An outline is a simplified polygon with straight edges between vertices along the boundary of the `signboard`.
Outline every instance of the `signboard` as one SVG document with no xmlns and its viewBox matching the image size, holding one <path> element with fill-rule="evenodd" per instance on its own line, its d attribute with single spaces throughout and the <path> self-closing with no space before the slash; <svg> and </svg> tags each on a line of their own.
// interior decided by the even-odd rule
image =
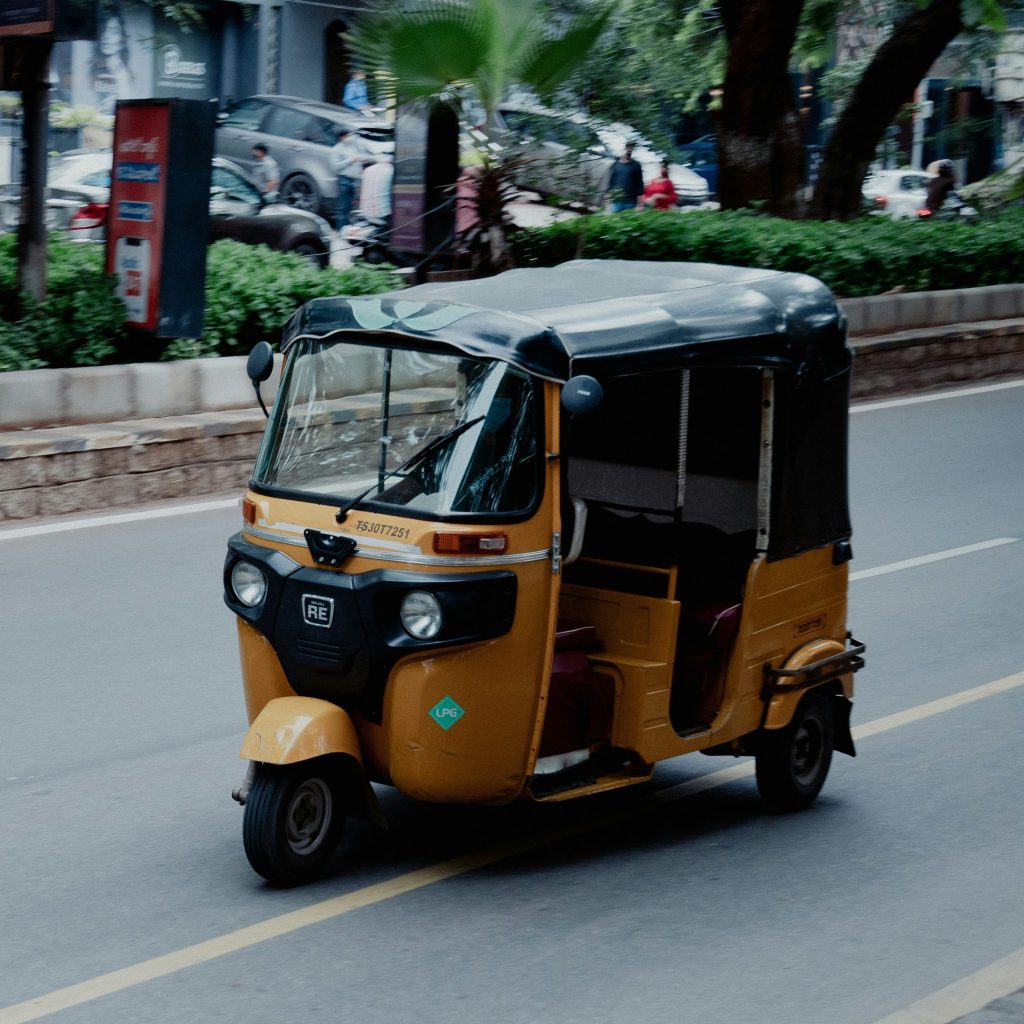
<svg viewBox="0 0 1024 1024">
<path fill-rule="evenodd" d="M 108 238 L 107 270 L 118 277 L 118 294 L 126 306 L 128 324 L 152 331 L 157 327 L 162 265 L 170 110 L 170 105 L 136 104 L 118 103 L 115 126 Z"/>
<path fill-rule="evenodd" d="M 201 337 L 203 325 L 210 180 L 213 151 L 214 108 L 204 101 L 176 100 L 132 100 L 117 102 L 115 122 L 106 261 L 107 271 L 118 278 L 117 292 L 125 306 L 127 324 L 163 337 Z"/>
<path fill-rule="evenodd" d="M 51 34 L 54 28 L 54 0 L 0 0 L 0 37 Z"/>
<path fill-rule="evenodd" d="M 15 38 L 29 36 L 52 36 L 57 39 L 64 40 L 96 38 L 96 0 L 0 0 L 0 38 Z"/>
</svg>

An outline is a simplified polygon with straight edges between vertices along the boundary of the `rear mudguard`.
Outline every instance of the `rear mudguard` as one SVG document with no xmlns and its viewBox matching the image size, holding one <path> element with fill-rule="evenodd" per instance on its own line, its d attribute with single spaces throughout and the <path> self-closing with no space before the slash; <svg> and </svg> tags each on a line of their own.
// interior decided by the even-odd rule
<svg viewBox="0 0 1024 1024">
<path fill-rule="evenodd" d="M 769 730 L 783 728 L 789 724 L 801 700 L 812 688 L 833 696 L 835 722 L 834 749 L 851 756 L 856 756 L 850 724 L 851 700 L 853 689 L 853 673 L 864 662 L 858 658 L 850 658 L 850 666 L 853 670 L 816 685 L 814 674 L 809 674 L 807 681 L 810 685 L 806 689 L 800 686 L 781 692 L 769 693 L 762 727 Z M 783 667 L 788 672 L 812 667 L 830 658 L 834 658 L 848 650 L 846 644 L 837 640 L 819 639 L 807 644 L 792 654 Z"/>
<path fill-rule="evenodd" d="M 329 755 L 341 755 L 355 768 L 350 777 L 350 796 L 355 804 L 350 811 L 381 825 L 387 825 L 372 788 L 365 776 L 360 742 L 351 718 L 342 708 L 321 699 L 295 696 L 270 699 L 251 724 L 242 745 L 241 756 L 255 762 L 285 766 Z"/>
</svg>

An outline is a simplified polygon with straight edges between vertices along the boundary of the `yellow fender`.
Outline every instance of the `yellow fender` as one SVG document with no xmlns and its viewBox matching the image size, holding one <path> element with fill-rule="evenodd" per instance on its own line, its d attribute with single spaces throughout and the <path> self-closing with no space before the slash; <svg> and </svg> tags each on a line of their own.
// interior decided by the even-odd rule
<svg viewBox="0 0 1024 1024">
<path fill-rule="evenodd" d="M 847 648 L 844 642 L 828 639 L 817 639 L 800 648 L 790 656 L 780 668 L 790 670 L 802 668 L 813 663 L 843 652 Z M 763 726 L 766 729 L 777 729 L 786 727 L 790 722 L 802 697 L 809 691 L 797 690 L 788 692 L 775 694 L 771 699 L 766 710 Z M 843 695 L 849 698 L 852 694 L 852 674 L 841 677 L 840 683 Z"/>
<path fill-rule="evenodd" d="M 357 733 L 349 715 L 340 707 L 320 699 L 296 696 L 274 698 L 266 704 L 251 724 L 242 745 L 241 756 L 249 760 L 278 765 L 288 765 L 329 754 L 349 755 L 361 768 L 362 764 L 361 749 Z"/>
</svg>

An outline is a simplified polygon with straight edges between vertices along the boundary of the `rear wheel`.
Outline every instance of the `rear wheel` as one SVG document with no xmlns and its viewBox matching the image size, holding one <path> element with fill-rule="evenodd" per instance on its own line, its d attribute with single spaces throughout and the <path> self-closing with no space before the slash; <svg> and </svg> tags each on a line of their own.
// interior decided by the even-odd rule
<svg viewBox="0 0 1024 1024">
<path fill-rule="evenodd" d="M 303 258 L 312 265 L 318 268 L 325 268 L 328 264 L 328 256 L 319 245 L 308 241 L 304 241 L 299 243 L 292 248 L 290 252 Z"/>
<path fill-rule="evenodd" d="M 281 200 L 294 207 L 316 213 L 319 209 L 321 196 L 315 182 L 304 174 L 297 174 L 287 179 L 282 185 L 280 191 Z"/>
<path fill-rule="evenodd" d="M 813 803 L 823 785 L 831 763 L 834 741 L 834 714 L 831 700 L 823 694 L 811 694 L 804 698 L 787 728 L 763 732 L 756 756 L 756 779 L 761 796 L 771 809 L 784 812 L 801 810 Z"/>
<path fill-rule="evenodd" d="M 343 810 L 339 801 L 340 786 L 337 770 L 328 762 L 319 759 L 288 766 L 258 765 L 254 781 L 244 808 L 243 839 L 246 855 L 253 869 L 273 885 L 285 888 L 318 878 L 327 866 L 336 848 L 344 821 Z"/>
</svg>

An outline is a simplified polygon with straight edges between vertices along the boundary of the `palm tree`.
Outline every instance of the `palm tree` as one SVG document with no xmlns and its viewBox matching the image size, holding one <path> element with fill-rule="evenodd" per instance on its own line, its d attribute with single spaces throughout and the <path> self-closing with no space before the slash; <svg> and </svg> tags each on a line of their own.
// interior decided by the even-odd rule
<svg viewBox="0 0 1024 1024">
<path fill-rule="evenodd" d="M 496 157 L 492 146 L 496 108 L 512 87 L 528 87 L 541 97 L 549 97 L 582 63 L 609 21 L 610 9 L 596 8 L 590 16 L 574 18 L 557 27 L 542 0 L 405 0 L 401 3 L 378 1 L 347 36 L 349 46 L 390 103 L 441 105 L 460 113 L 473 102 L 483 111 L 483 144 L 471 162 L 481 167 L 475 176 L 485 179 L 478 193 L 488 201 L 478 204 L 478 223 L 473 230 L 473 240 L 486 239 L 492 251 L 481 260 L 487 270 L 498 269 L 503 261 L 508 202 L 494 204 L 495 196 L 509 196 L 506 184 L 511 166 L 522 162 L 516 157 Z"/>
</svg>

